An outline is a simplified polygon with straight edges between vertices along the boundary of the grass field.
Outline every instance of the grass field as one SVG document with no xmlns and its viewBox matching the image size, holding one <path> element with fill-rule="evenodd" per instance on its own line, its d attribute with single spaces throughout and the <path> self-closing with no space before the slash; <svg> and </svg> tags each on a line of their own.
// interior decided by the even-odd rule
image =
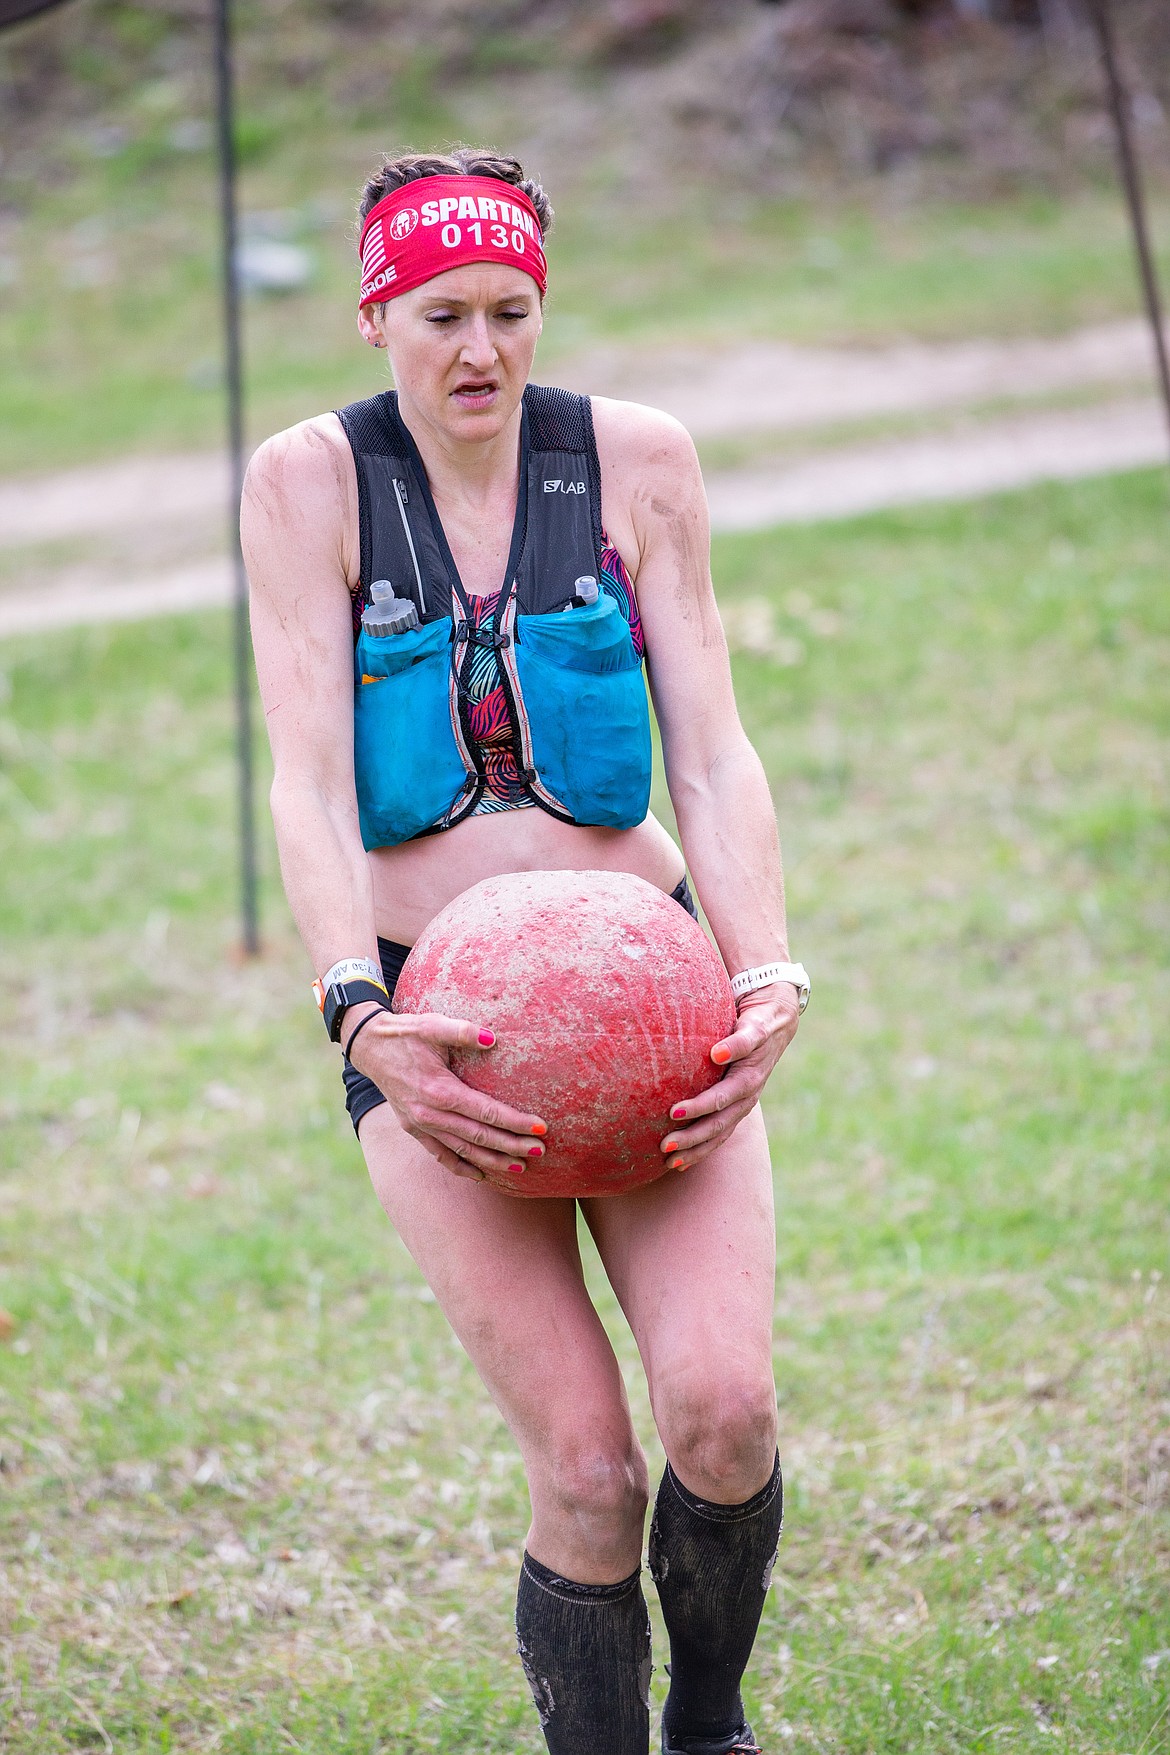
<svg viewBox="0 0 1170 1755">
<path fill-rule="evenodd" d="M 1167 1320 L 1168 700 L 1167 491 L 1163 476 L 1147 474 L 833 526 L 722 540 L 715 556 L 745 717 L 769 769 L 785 832 L 794 948 L 814 970 L 815 1002 L 767 1100 L 780 1210 L 776 1350 L 789 1509 L 747 1698 L 769 1755 L 923 1755 L 1066 1749 L 1080 1755 L 1153 1755 L 1170 1747 L 1170 1324 Z M 307 971 L 267 862 L 264 960 L 234 960 L 232 770 L 224 620 L 206 617 L 51 637 L 0 651 L 0 1053 L 2 1060 L 0 1746 L 14 1755 L 214 1749 L 232 1755 L 536 1751 L 542 1746 L 511 1647 L 510 1606 L 527 1513 L 522 1478 L 507 1435 L 376 1205 L 340 1104 L 337 1066 L 307 999 Z M 654 1443 L 630 1341 L 593 1263 L 590 1274 L 628 1373 L 639 1430 Z"/>
</svg>

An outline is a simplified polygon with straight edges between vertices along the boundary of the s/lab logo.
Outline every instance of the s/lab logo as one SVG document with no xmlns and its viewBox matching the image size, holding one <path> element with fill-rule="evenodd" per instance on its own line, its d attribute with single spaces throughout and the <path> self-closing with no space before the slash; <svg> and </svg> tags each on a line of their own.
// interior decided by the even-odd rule
<svg viewBox="0 0 1170 1755">
<path fill-rule="evenodd" d="M 561 479 L 544 479 L 543 484 L 543 491 L 547 494 L 553 493 L 582 494 L 586 493 L 586 484 L 582 481 L 565 481 Z"/>
</svg>

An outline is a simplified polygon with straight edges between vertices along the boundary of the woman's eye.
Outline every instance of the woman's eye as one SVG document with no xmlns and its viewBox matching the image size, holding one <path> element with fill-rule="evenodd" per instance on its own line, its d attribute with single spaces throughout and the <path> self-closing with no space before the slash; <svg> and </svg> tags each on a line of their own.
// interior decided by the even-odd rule
<svg viewBox="0 0 1170 1755">
<path fill-rule="evenodd" d="M 511 322 L 524 320 L 528 314 L 526 310 L 512 310 L 498 313 L 500 319 Z"/>
<path fill-rule="evenodd" d="M 453 313 L 435 313 L 427 316 L 427 321 L 434 324 L 447 325 L 458 320 Z"/>
</svg>

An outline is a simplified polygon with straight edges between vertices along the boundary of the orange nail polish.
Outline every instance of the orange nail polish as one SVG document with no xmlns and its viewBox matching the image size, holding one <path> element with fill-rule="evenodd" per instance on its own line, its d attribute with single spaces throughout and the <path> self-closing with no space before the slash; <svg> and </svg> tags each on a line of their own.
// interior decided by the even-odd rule
<svg viewBox="0 0 1170 1755">
<path fill-rule="evenodd" d="M 711 1050 L 711 1058 L 714 1063 L 718 1065 L 725 1065 L 731 1058 L 730 1050 L 726 1046 L 718 1045 Z"/>
<path fill-rule="evenodd" d="M 547 1133 L 547 1125 L 538 1121 L 531 1126 L 531 1133 L 539 1138 L 543 1138 Z"/>
<path fill-rule="evenodd" d="M 674 1153 L 677 1149 L 677 1140 L 670 1138 L 663 1142 L 661 1149 L 667 1153 Z"/>
</svg>

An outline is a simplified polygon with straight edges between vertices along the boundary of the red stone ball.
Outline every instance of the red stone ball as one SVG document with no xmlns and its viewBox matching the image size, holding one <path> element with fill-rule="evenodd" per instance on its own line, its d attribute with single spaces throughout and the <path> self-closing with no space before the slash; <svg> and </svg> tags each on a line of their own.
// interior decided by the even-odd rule
<svg viewBox="0 0 1170 1755">
<path fill-rule="evenodd" d="M 662 890 L 630 874 L 602 871 L 533 871 L 486 879 L 461 894 L 430 922 L 411 951 L 399 976 L 393 1003 L 396 1012 L 440 1014 L 489 1026 L 497 1035 L 494 1049 L 451 1052 L 451 1068 L 470 1086 L 546 1120 L 545 1155 L 496 1185 L 524 1197 L 585 1197 L 623 1193 L 661 1176 L 667 1164 L 659 1144 L 670 1128 L 670 1106 L 713 1085 L 723 1073 L 710 1059 L 710 1048 L 735 1028 L 735 1006 L 728 976 L 715 946 L 690 914 Z"/>
</svg>

